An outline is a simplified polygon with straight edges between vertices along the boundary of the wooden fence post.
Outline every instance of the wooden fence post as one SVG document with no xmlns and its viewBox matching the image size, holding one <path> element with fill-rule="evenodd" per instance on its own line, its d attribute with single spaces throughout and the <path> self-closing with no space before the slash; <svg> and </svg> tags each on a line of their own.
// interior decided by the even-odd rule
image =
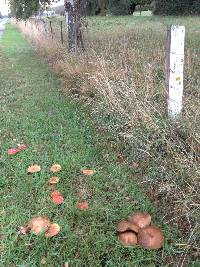
<svg viewBox="0 0 200 267">
<path fill-rule="evenodd" d="M 48 32 L 48 25 L 46 21 L 47 20 L 41 19 L 42 23 L 43 23 L 44 31 L 47 35 Z"/>
<path fill-rule="evenodd" d="M 50 28 L 51 36 L 53 39 L 53 34 L 52 21 L 50 21 Z"/>
<path fill-rule="evenodd" d="M 63 39 L 63 21 L 60 21 L 60 25 L 61 35 L 61 42 L 63 45 L 64 40 Z"/>
<path fill-rule="evenodd" d="M 167 112 L 169 117 L 174 119 L 180 114 L 182 109 L 183 89 L 183 81 L 184 59 L 184 53 L 185 31 L 185 26 L 177 26 L 171 25 L 173 26 L 168 26 L 167 33 L 166 57 L 166 78 L 167 96 L 168 94 L 167 101 Z"/>
</svg>

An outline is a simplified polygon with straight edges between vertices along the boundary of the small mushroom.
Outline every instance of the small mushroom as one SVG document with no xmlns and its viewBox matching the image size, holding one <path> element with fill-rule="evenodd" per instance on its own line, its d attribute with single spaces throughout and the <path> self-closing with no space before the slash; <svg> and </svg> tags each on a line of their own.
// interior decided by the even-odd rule
<svg viewBox="0 0 200 267">
<path fill-rule="evenodd" d="M 138 244 L 145 248 L 150 249 L 158 249 L 162 247 L 164 242 L 164 236 L 162 232 L 158 227 L 152 226 L 147 226 L 147 227 L 140 229 L 138 233 Z"/>
<path fill-rule="evenodd" d="M 140 228 L 143 228 L 150 225 L 151 221 L 151 215 L 147 213 L 137 213 L 132 215 L 131 214 L 128 218 L 128 220 L 131 224 L 132 223 L 136 225 Z"/>
<path fill-rule="evenodd" d="M 50 178 L 48 182 L 50 185 L 54 185 L 58 183 L 59 181 L 59 177 L 55 176 L 54 176 Z"/>
<path fill-rule="evenodd" d="M 119 233 L 118 237 L 120 241 L 121 241 L 124 246 L 135 246 L 137 243 L 137 235 L 134 233 L 130 231 L 126 231 L 128 232 Z"/>
<path fill-rule="evenodd" d="M 31 174 L 36 173 L 41 171 L 41 167 L 40 166 L 35 164 L 36 165 L 32 165 L 28 167 L 27 172 L 29 174 Z"/>
<path fill-rule="evenodd" d="M 127 221 L 122 221 L 118 224 L 117 231 L 121 233 L 124 232 L 128 231 L 132 231 L 136 233 L 138 233 L 139 229 L 140 228 L 136 225 Z"/>
<path fill-rule="evenodd" d="M 60 226 L 58 224 L 54 223 L 52 224 L 51 224 L 47 231 L 46 230 L 45 237 L 52 237 L 57 235 L 60 231 Z"/>
<path fill-rule="evenodd" d="M 57 164 L 55 164 L 51 166 L 50 170 L 54 173 L 59 172 L 61 169 L 61 165 Z"/>
</svg>

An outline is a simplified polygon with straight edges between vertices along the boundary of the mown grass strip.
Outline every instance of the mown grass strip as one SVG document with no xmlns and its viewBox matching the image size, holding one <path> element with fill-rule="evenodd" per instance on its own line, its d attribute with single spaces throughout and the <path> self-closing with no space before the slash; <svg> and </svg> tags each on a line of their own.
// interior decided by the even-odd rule
<svg viewBox="0 0 200 267">
<path fill-rule="evenodd" d="M 99 135 L 88 118 L 87 113 L 81 106 L 69 99 L 64 98 L 60 91 L 61 87 L 59 79 L 35 56 L 33 49 L 17 30 L 9 25 L 4 36 L 0 42 L 0 88 L 1 114 L 0 125 L 1 159 L 0 164 L 1 168 L 2 212 L 2 222 L 3 228 L 1 252 L 1 260 L 2 266 L 41 266 L 41 260 L 47 266 L 63 266 L 64 262 L 70 262 L 72 266 L 141 266 L 162 266 L 162 259 L 171 250 L 167 244 L 172 235 L 170 229 L 162 225 L 162 221 L 152 204 L 138 188 L 134 179 L 134 171 L 121 163 L 117 163 L 115 151 L 107 145 L 107 137 Z M 116 224 L 134 211 L 147 211 L 152 214 L 154 223 L 162 227 L 166 236 L 166 245 L 162 251 L 148 251 L 138 248 L 124 248 L 116 239 Z M 61 234 L 51 239 L 33 235 L 19 236 L 16 229 L 33 217 L 39 215 L 46 215 L 61 226 Z M 54 162 L 62 165 L 58 187 L 66 199 L 63 205 L 57 206 L 51 202 L 49 195 L 48 181 L 51 176 L 50 167 Z M 6 150 L 19 143 L 28 144 L 29 148 L 14 156 L 8 156 Z M 81 197 L 89 202 L 89 210 L 84 212 L 77 210 L 76 203 Z M 33 164 L 38 164 L 43 168 L 40 173 L 33 175 L 27 175 L 27 167 Z M 96 173 L 89 177 L 85 177 L 80 173 L 83 168 L 95 169 Z"/>
</svg>

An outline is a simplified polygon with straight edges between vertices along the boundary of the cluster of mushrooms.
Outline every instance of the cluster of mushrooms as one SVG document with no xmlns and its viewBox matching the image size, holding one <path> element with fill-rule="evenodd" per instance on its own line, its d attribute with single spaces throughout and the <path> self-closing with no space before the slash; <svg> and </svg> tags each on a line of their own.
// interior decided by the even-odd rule
<svg viewBox="0 0 200 267">
<path fill-rule="evenodd" d="M 60 232 L 60 227 L 58 224 L 54 223 L 52 223 L 48 217 L 44 216 L 33 217 L 25 226 L 19 228 L 19 233 L 25 235 L 31 232 L 37 235 L 43 233 L 44 233 L 45 237 L 52 237 L 56 235 Z"/>
<path fill-rule="evenodd" d="M 117 229 L 118 233 L 118 237 L 124 246 L 134 246 L 138 245 L 146 249 L 159 249 L 163 246 L 164 240 L 164 236 L 162 232 L 158 227 L 150 225 L 151 223 L 151 215 L 147 213 L 137 213 L 129 216 L 127 221 L 121 221 L 118 225 Z"/>
</svg>

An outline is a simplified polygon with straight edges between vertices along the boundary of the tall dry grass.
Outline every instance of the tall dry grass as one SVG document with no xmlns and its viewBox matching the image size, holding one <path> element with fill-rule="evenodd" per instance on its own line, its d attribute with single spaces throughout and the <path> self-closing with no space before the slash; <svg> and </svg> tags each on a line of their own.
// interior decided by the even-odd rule
<svg viewBox="0 0 200 267">
<path fill-rule="evenodd" d="M 103 23 L 101 30 L 97 29 L 101 23 L 92 21 L 94 28 L 89 32 L 85 32 L 84 36 L 87 52 L 82 55 L 68 54 L 67 49 L 67 42 L 65 37 L 65 45 L 61 44 L 58 26 L 52 38 L 51 34 L 45 33 L 43 23 L 25 22 L 17 22 L 17 26 L 32 43 L 44 60 L 50 64 L 63 80 L 65 90 L 75 97 L 85 100 L 85 105 L 89 106 L 90 110 L 100 125 L 108 129 L 121 143 L 121 152 L 130 166 L 134 166 L 139 185 L 148 189 L 149 195 L 154 201 L 162 214 L 164 221 L 175 225 L 179 224 L 183 231 L 185 244 L 189 243 L 191 252 L 197 253 L 193 247 L 197 246 L 199 229 L 198 224 L 199 217 L 200 153 L 200 93 L 199 62 L 200 50 L 198 49 L 200 32 L 194 31 L 195 19 L 187 22 L 189 31 L 187 35 L 186 46 L 184 107 L 182 116 L 174 122 L 170 121 L 165 114 L 166 99 L 164 62 L 165 56 L 166 24 L 161 22 L 151 21 L 137 24 L 131 27 L 115 23 L 104 31 Z M 180 252 L 184 257 L 188 250 L 180 248 Z"/>
</svg>

